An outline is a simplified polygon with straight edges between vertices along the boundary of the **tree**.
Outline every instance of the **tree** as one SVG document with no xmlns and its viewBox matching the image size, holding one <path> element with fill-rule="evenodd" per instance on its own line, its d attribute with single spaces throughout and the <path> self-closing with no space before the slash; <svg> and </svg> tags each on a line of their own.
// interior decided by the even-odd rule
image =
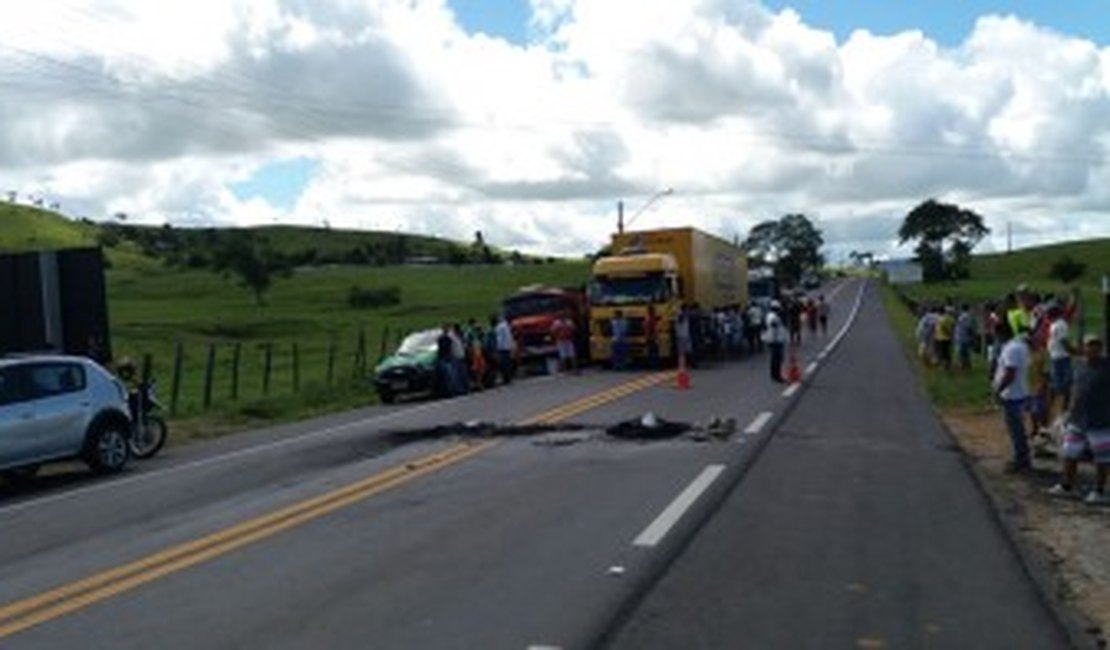
<svg viewBox="0 0 1110 650">
<path fill-rule="evenodd" d="M 907 214 L 898 233 L 900 245 L 916 240 L 915 258 L 922 266 L 925 282 L 961 279 L 969 277 L 971 252 L 981 239 L 991 231 L 984 224 L 981 216 L 971 210 L 929 199 L 916 207 Z"/>
<path fill-rule="evenodd" d="M 251 234 L 243 231 L 233 231 L 222 237 L 219 245 L 213 254 L 213 269 L 226 277 L 235 276 L 241 286 L 253 292 L 257 305 L 265 305 L 265 296 L 272 284 L 273 276 L 289 276 L 291 269 L 280 254 L 276 253 L 268 244 L 257 242 Z"/>
<path fill-rule="evenodd" d="M 1069 255 L 1065 255 L 1053 263 L 1049 273 L 1049 277 L 1058 281 L 1063 284 L 1069 284 L 1080 278 L 1086 271 L 1087 265 L 1074 259 Z"/>
<path fill-rule="evenodd" d="M 763 221 L 752 228 L 745 243 L 753 265 L 773 265 L 776 275 L 780 280 L 789 284 L 797 283 L 805 272 L 818 270 L 824 263 L 824 257 L 820 250 L 824 243 L 822 234 L 806 216 L 801 214 L 789 214 L 776 221 Z"/>
</svg>

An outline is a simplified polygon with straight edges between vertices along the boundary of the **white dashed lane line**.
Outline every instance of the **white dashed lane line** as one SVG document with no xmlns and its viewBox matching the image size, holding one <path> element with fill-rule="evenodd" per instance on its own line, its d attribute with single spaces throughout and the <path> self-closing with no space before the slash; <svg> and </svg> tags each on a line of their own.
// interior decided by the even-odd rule
<svg viewBox="0 0 1110 650">
<path fill-rule="evenodd" d="M 763 411 L 755 417 L 751 423 L 744 429 L 744 433 L 748 435 L 758 434 L 767 423 L 774 415 L 772 411 Z"/>
<path fill-rule="evenodd" d="M 697 500 L 712 484 L 725 469 L 725 465 L 715 464 L 706 467 L 682 493 L 677 496 L 643 532 L 634 540 L 633 545 L 641 547 L 653 547 L 657 545 Z"/>
<path fill-rule="evenodd" d="M 800 383 L 796 383 L 791 385 L 783 391 L 782 396 L 785 398 L 790 398 L 800 389 L 801 385 Z"/>
</svg>

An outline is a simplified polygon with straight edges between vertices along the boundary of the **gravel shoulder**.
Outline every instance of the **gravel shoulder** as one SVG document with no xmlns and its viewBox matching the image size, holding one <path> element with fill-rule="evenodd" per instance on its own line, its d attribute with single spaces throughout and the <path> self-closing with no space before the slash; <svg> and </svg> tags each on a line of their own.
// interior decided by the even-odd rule
<svg viewBox="0 0 1110 650">
<path fill-rule="evenodd" d="M 1008 439 L 999 413 L 995 411 L 944 413 L 943 419 L 968 458 L 1003 519 L 1021 538 L 1019 542 L 1045 559 L 1051 593 L 1059 602 L 1076 610 L 1087 619 L 1083 624 L 1095 647 L 1105 647 L 1110 639 L 1110 542 L 1110 508 L 1086 505 L 1079 501 L 1051 497 L 1044 491 L 1058 480 L 1059 462 L 1052 451 L 1047 449 L 1037 455 L 1034 473 L 1019 476 L 1007 475 L 1003 470 L 1009 451 Z M 1080 483 L 1087 486 L 1094 480 L 1093 466 L 1081 464 Z"/>
</svg>

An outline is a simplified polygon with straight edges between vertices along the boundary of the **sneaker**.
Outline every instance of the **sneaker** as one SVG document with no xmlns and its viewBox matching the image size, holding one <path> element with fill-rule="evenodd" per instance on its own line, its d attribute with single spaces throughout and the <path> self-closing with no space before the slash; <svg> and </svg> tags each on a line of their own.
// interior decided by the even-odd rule
<svg viewBox="0 0 1110 650">
<path fill-rule="evenodd" d="M 1076 496 L 1075 491 L 1070 487 L 1065 486 L 1062 484 L 1058 483 L 1046 490 L 1046 494 L 1056 497 L 1071 498 Z"/>
<path fill-rule="evenodd" d="M 1087 495 L 1083 501 L 1088 505 L 1105 505 L 1110 504 L 1110 497 L 1108 497 L 1102 492 L 1096 490 L 1092 490 Z"/>
</svg>

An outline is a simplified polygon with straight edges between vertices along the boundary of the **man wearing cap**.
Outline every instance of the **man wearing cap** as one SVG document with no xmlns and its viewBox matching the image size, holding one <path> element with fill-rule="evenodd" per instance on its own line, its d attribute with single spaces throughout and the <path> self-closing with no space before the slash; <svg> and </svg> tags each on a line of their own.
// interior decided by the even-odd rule
<svg viewBox="0 0 1110 650">
<path fill-rule="evenodd" d="M 1110 366 L 1103 354 L 1104 348 L 1103 342 L 1096 334 L 1084 337 L 1083 362 L 1076 365 L 1073 382 L 1074 394 L 1068 411 L 1062 448 L 1063 468 L 1060 482 L 1048 490 L 1050 494 L 1058 496 L 1075 496 L 1078 462 L 1089 454 L 1096 466 L 1096 483 L 1084 499 L 1087 504 L 1102 505 L 1110 503 L 1106 493 L 1107 476 L 1110 471 L 1110 376 Z"/>
</svg>

